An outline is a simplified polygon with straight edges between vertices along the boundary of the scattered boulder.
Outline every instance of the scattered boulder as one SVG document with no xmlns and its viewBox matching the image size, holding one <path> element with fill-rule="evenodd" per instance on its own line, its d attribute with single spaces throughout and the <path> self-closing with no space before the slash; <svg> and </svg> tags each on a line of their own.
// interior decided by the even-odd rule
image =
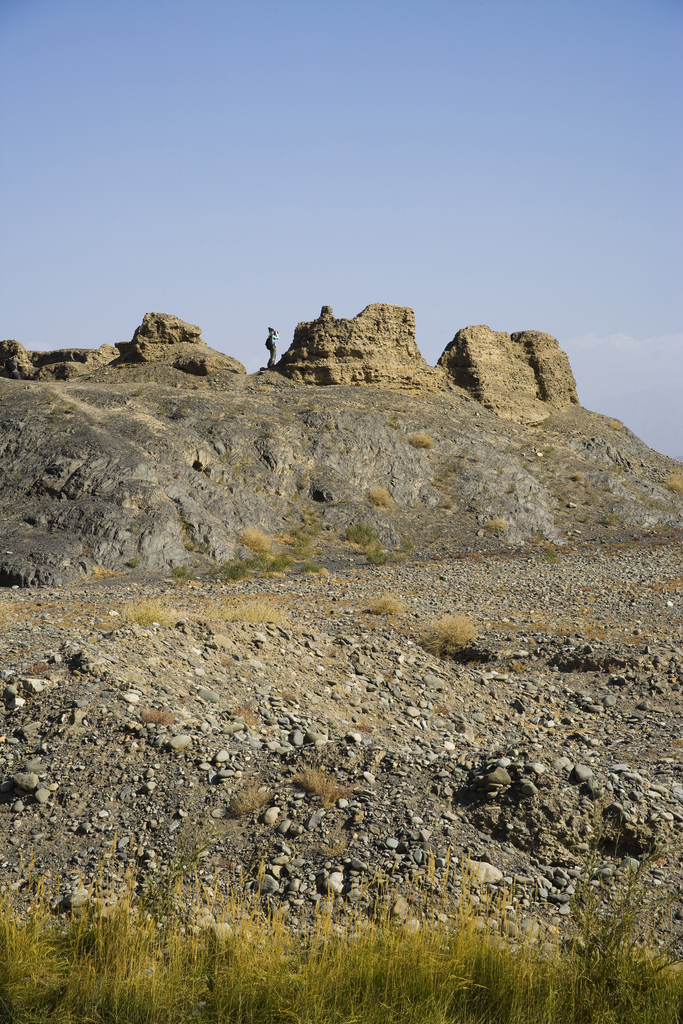
<svg viewBox="0 0 683 1024">
<path fill-rule="evenodd" d="M 415 318 L 412 308 L 376 302 L 368 306 L 353 319 L 335 318 L 331 306 L 323 306 L 318 320 L 298 323 L 290 347 L 277 364 L 278 371 L 296 382 L 318 385 L 369 385 L 390 390 L 439 390 L 447 379 L 440 370 L 430 367 L 422 357 L 415 342 Z"/>
</svg>

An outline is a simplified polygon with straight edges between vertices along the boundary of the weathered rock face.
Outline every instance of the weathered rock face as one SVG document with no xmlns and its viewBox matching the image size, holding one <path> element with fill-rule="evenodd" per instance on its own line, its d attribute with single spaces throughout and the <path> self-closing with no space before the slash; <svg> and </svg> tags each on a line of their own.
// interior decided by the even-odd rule
<svg viewBox="0 0 683 1024">
<path fill-rule="evenodd" d="M 335 319 L 331 306 L 323 306 L 319 319 L 298 324 L 290 347 L 277 364 L 278 371 L 298 382 L 317 385 L 349 385 L 362 384 L 394 390 L 438 390 L 447 379 L 440 370 L 430 367 L 422 357 L 415 342 L 415 320 L 413 309 L 376 302 L 368 306 L 353 319 Z"/>
<path fill-rule="evenodd" d="M 0 374 L 3 378 L 10 376 L 4 368 L 5 359 L 14 356 L 18 358 L 23 377 L 32 376 L 33 370 L 29 354 L 22 344 L 12 339 L 0 341 Z"/>
<path fill-rule="evenodd" d="M 160 313 L 146 313 L 143 319 L 143 323 L 137 328 L 131 341 L 116 343 L 120 354 L 118 362 L 132 363 L 165 362 L 184 372 L 199 376 L 205 376 L 225 369 L 244 374 L 246 370 L 242 363 L 235 359 L 209 347 L 201 337 L 201 328 L 185 322 L 174 316 Z"/>
<path fill-rule="evenodd" d="M 517 422 L 532 424 L 546 419 L 553 409 L 560 409 L 578 403 L 575 381 L 566 355 L 552 336 L 536 331 L 527 331 L 511 334 L 493 331 L 486 324 L 460 329 L 440 358 L 437 365 L 447 371 L 457 385 L 470 392 L 475 399 L 498 415 Z"/>
<path fill-rule="evenodd" d="M 42 380 L 65 380 L 89 372 L 95 368 L 111 362 L 118 354 L 115 348 L 107 344 L 103 344 L 97 349 L 64 349 L 47 352 L 34 351 L 29 353 L 34 368 L 33 379 Z"/>
</svg>

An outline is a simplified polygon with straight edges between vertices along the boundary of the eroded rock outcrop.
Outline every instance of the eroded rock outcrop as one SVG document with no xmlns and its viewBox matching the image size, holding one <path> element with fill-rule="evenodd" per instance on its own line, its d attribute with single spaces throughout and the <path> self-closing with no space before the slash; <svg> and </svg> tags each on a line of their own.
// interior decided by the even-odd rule
<svg viewBox="0 0 683 1024">
<path fill-rule="evenodd" d="M 578 403 L 575 382 L 568 358 L 554 337 L 537 331 L 525 331 L 512 334 L 494 331 L 484 324 L 459 330 L 436 364 L 445 370 L 457 385 L 468 391 L 476 400 L 498 415 L 517 422 L 532 424 L 546 419 L 552 411 Z"/>
<path fill-rule="evenodd" d="M 278 371 L 297 382 L 318 385 L 350 385 L 363 384 L 394 390 L 438 390 L 447 379 L 442 371 L 429 366 L 423 358 L 415 342 L 415 320 L 412 308 L 375 302 L 351 319 L 335 319 L 331 306 L 323 306 L 319 319 L 298 324 L 290 347 L 277 364 Z"/>
<path fill-rule="evenodd" d="M 165 362 L 186 373 L 203 376 L 226 369 L 242 374 L 247 373 L 244 365 L 236 359 L 209 347 L 201 337 L 201 330 L 199 326 L 187 323 L 172 315 L 160 313 L 147 313 L 136 330 L 130 342 L 119 342 L 116 346 L 120 354 L 118 363 Z"/>
</svg>

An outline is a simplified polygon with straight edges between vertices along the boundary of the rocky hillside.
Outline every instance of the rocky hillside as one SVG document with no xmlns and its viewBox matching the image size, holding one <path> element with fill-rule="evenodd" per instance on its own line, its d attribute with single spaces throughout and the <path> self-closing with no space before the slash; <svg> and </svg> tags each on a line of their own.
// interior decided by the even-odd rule
<svg viewBox="0 0 683 1024">
<path fill-rule="evenodd" d="M 198 328 L 163 314 L 147 314 L 130 342 L 89 352 L 19 353 L 25 380 L 3 380 L 0 413 L 0 512 L 3 522 L 0 580 L 3 585 L 60 585 L 91 574 L 98 567 L 121 572 L 167 571 L 184 566 L 198 570 L 253 555 L 245 530 L 261 530 L 284 552 L 313 551 L 323 564 L 391 558 L 472 550 L 500 551 L 531 539 L 555 544 L 623 539 L 683 524 L 680 464 L 651 450 L 623 425 L 579 406 L 569 363 L 552 336 L 532 331 L 509 335 L 476 326 L 459 331 L 435 368 L 426 366 L 415 345 L 412 310 L 377 304 L 350 320 L 336 320 L 325 306 L 319 320 L 298 326 L 292 346 L 275 369 L 247 376 L 241 363 L 207 347 Z M 2 352 L 18 351 L 16 342 L 2 342 Z"/>
</svg>

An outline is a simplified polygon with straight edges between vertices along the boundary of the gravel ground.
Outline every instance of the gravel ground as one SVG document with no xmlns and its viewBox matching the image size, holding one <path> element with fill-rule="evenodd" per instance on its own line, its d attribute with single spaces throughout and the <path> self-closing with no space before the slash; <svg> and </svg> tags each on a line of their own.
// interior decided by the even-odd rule
<svg viewBox="0 0 683 1024">
<path fill-rule="evenodd" d="M 140 895 L 173 879 L 195 852 L 199 876 L 215 885 L 247 888 L 267 906 L 285 908 L 293 928 L 302 927 L 321 904 L 373 913 L 380 904 L 408 921 L 437 908 L 448 915 L 461 897 L 463 865 L 469 863 L 474 885 L 468 895 L 484 926 L 508 935 L 560 935 L 572 922 L 572 895 L 588 869 L 617 884 L 632 863 L 656 851 L 644 876 L 653 898 L 671 897 L 672 917 L 661 928 L 660 942 L 679 936 L 683 915 L 683 729 L 680 718 L 683 681 L 683 548 L 679 535 L 645 537 L 629 545 L 567 547 L 561 555 L 530 544 L 501 554 L 479 553 L 385 566 L 332 566 L 322 574 L 289 573 L 225 584 L 211 578 L 189 582 L 100 571 L 97 580 L 60 589 L 6 590 L 0 596 L 0 668 L 4 702 L 0 741 L 0 883 L 22 906 L 30 899 L 30 875 L 61 881 L 62 907 L 84 901 L 86 888 L 102 870 L 105 898 L 115 900 L 134 870 Z M 477 624 L 478 636 L 456 660 L 441 660 L 422 649 L 425 629 L 443 614 L 465 614 Z M 258 599 L 275 606 L 277 622 L 223 621 L 226 608 Z M 169 625 L 131 623 L 126 608 L 156 599 Z M 383 594 L 404 602 L 403 614 L 372 614 L 368 605 Z"/>
</svg>

